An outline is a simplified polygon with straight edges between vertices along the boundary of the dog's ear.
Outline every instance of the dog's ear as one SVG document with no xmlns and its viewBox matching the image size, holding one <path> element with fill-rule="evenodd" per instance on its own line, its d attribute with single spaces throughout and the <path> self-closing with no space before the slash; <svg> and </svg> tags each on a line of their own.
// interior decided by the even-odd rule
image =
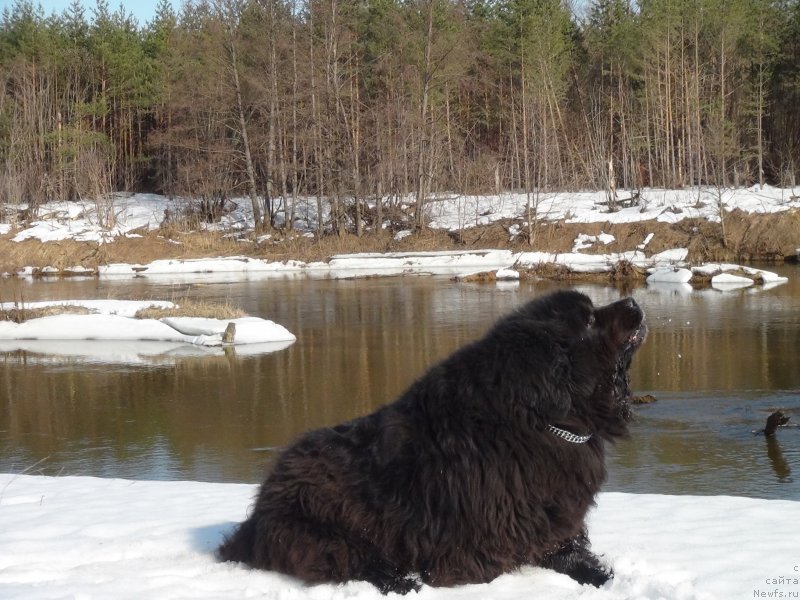
<svg viewBox="0 0 800 600">
<path fill-rule="evenodd" d="M 572 408 L 572 400 L 571 391 L 568 383 L 570 379 L 570 365 L 565 357 L 554 357 L 554 360 L 543 369 L 531 374 L 533 379 L 526 384 L 525 404 L 544 421 L 549 422 L 567 417 Z"/>
</svg>

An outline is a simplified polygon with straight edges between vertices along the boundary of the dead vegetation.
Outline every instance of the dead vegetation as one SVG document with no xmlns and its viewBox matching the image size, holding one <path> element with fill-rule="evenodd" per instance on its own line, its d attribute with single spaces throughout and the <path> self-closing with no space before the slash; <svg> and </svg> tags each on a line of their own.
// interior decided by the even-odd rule
<svg viewBox="0 0 800 600">
<path fill-rule="evenodd" d="M 63 314 L 74 314 L 81 315 L 90 314 L 94 311 L 82 306 L 64 305 L 55 305 L 38 308 L 27 308 L 22 303 L 16 304 L 10 308 L 0 308 L 0 321 L 10 321 L 16 323 L 20 323 L 34 319 Z"/>
<path fill-rule="evenodd" d="M 186 298 L 174 301 L 175 306 L 171 308 L 163 308 L 155 305 L 137 311 L 135 315 L 136 319 L 158 319 L 170 317 L 196 317 L 223 320 L 234 319 L 248 316 L 244 311 L 228 303 L 207 302 L 200 300 L 191 300 Z"/>
<path fill-rule="evenodd" d="M 141 309 L 133 317 L 137 319 L 158 319 L 170 317 L 196 317 L 223 320 L 229 320 L 249 316 L 245 312 L 229 303 L 211 302 L 199 300 L 182 299 L 172 301 L 176 306 L 169 308 L 164 308 L 154 305 Z M 3 308 L 0 303 L 0 321 L 8 321 L 19 323 L 50 316 L 65 314 L 88 315 L 96 312 L 86 307 L 77 305 L 52 305 L 33 308 L 26 306 L 24 302 L 16 301 L 10 308 Z"/>
<path fill-rule="evenodd" d="M 592 223 L 540 222 L 534 230 L 534 245 L 528 245 L 527 232 L 511 235 L 512 226 L 521 222 L 511 219 L 457 231 L 422 229 L 397 241 L 389 231 L 367 233 L 360 237 L 352 234 L 313 236 L 277 231 L 258 239 L 253 232 L 225 234 L 213 231 L 186 232 L 173 227 L 142 233 L 141 237 L 119 237 L 102 244 L 67 240 L 43 243 L 37 240 L 12 242 L 13 233 L 0 237 L 0 273 L 14 273 L 24 267 L 33 267 L 34 274 L 47 275 L 43 270 L 48 266 L 63 275 L 76 267 L 95 271 L 99 266 L 116 263 L 146 264 L 158 259 L 190 259 L 241 255 L 272 261 L 300 260 L 305 262 L 325 261 L 338 253 L 500 249 L 562 253 L 571 251 L 578 234 L 599 235 L 602 231 L 617 238 L 608 245 L 596 244 L 584 253 L 620 252 L 637 248 L 650 232 L 655 235 L 644 250 L 648 255 L 672 248 L 689 248 L 688 260 L 695 264 L 711 261 L 721 262 L 780 261 L 793 257 L 800 244 L 800 211 L 795 210 L 774 214 L 749 214 L 737 210 L 726 214 L 724 233 L 721 224 L 702 219 L 686 219 L 674 224 L 651 221 L 618 224 Z M 570 278 L 576 276 L 552 265 L 534 269 L 534 274 L 539 277 Z M 613 275 L 615 279 L 641 276 L 636 270 L 618 268 Z"/>
</svg>

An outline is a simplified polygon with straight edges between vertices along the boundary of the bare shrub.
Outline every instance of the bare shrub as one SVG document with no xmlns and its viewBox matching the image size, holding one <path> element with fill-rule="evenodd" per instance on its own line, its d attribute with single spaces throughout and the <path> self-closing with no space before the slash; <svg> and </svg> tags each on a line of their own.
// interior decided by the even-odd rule
<svg viewBox="0 0 800 600">
<path fill-rule="evenodd" d="M 95 205 L 99 226 L 106 228 L 113 228 L 116 224 L 116 216 L 114 208 L 114 200 L 110 159 L 100 150 L 92 148 L 80 153 L 77 165 L 76 183 L 80 195 L 92 199 Z"/>
</svg>

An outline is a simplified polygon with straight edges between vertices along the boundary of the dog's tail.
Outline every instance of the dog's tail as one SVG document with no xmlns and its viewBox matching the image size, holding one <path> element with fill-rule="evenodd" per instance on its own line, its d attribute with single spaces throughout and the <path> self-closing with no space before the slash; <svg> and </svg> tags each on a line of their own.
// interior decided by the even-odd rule
<svg viewBox="0 0 800 600">
<path fill-rule="evenodd" d="M 241 562 L 246 564 L 253 565 L 254 560 L 256 529 L 256 520 L 249 518 L 238 526 L 236 530 L 230 535 L 226 537 L 224 541 L 217 550 L 217 556 L 220 561 Z"/>
</svg>

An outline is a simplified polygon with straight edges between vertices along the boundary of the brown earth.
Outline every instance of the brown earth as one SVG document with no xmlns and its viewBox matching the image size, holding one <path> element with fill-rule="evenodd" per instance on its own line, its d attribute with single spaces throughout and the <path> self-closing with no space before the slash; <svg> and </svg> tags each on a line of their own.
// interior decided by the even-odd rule
<svg viewBox="0 0 800 600">
<path fill-rule="evenodd" d="M 584 253 L 604 253 L 634 250 L 650 232 L 655 235 L 645 250 L 648 255 L 672 248 L 689 248 L 689 262 L 698 263 L 713 261 L 739 262 L 796 260 L 796 249 L 800 247 L 800 211 L 795 210 L 774 214 L 755 215 L 737 210 L 726 214 L 724 226 L 701 219 L 687 219 L 673 225 L 651 221 L 622 224 L 603 223 L 585 224 L 569 224 L 562 221 L 540 223 L 535 229 L 533 243 L 529 245 L 523 235 L 511 240 L 508 228 L 519 221 L 508 220 L 455 232 L 424 230 L 397 241 L 387 232 L 377 235 L 370 233 L 359 238 L 354 235 L 326 235 L 319 239 L 275 233 L 271 241 L 256 243 L 253 236 L 238 240 L 218 233 L 198 232 L 154 231 L 137 238 L 122 237 L 110 243 L 63 241 L 42 243 L 36 240 L 12 242 L 15 231 L 0 237 L 0 272 L 13 273 L 23 267 L 53 267 L 68 274 L 69 269 L 76 266 L 92 269 L 111 263 L 145 264 L 157 259 L 182 259 L 244 255 L 272 261 L 295 259 L 305 261 L 323 261 L 338 253 L 490 249 L 532 250 L 569 253 L 578 234 L 596 235 L 604 231 L 617 239 L 609 245 L 598 244 Z M 536 276 L 557 277 L 574 276 L 552 265 L 536 269 Z M 622 263 L 611 279 L 625 279 L 639 275 L 632 266 Z"/>
</svg>

